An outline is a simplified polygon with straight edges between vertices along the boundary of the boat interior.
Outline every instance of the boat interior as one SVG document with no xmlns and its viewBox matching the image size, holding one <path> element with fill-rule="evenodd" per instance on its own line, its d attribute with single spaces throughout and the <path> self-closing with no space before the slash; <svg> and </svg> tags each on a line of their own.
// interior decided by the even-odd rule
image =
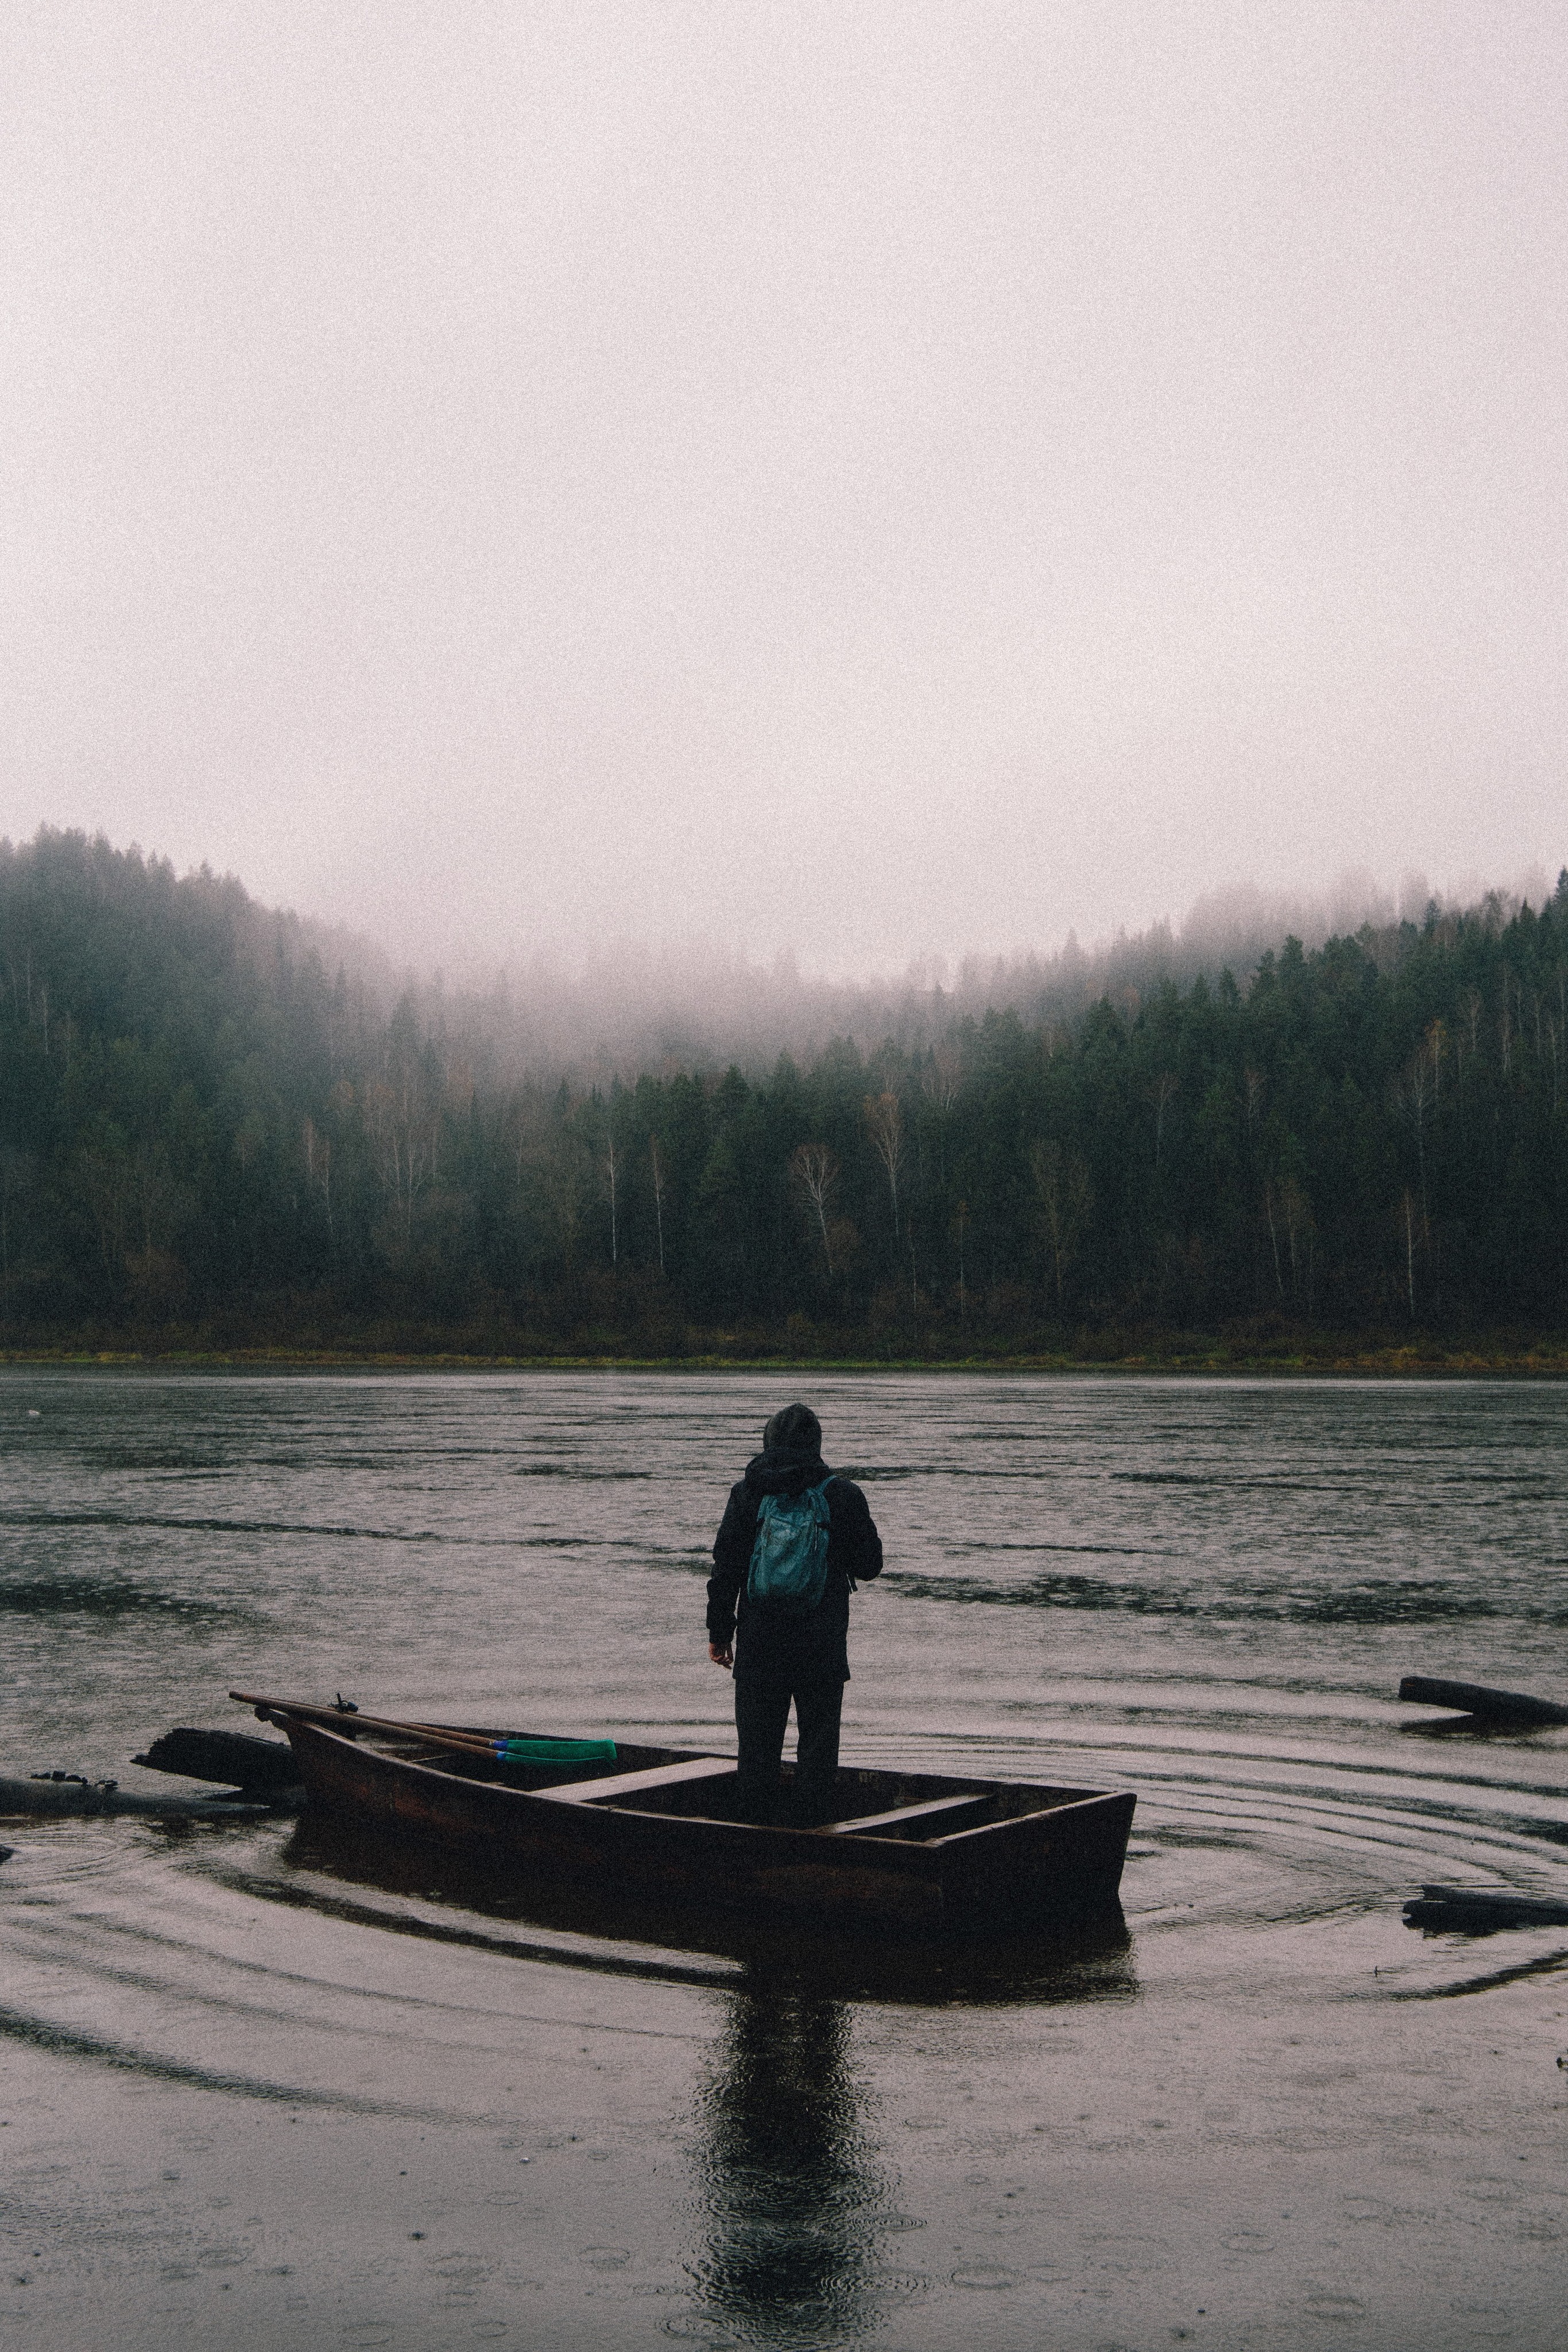
<svg viewBox="0 0 1568 2352">
<path fill-rule="evenodd" d="M 459 1778 L 511 1787 L 563 1805 L 592 1805 L 664 1817 L 725 1821 L 737 1819 L 737 1777 L 734 1759 L 618 1741 L 615 1765 L 504 1760 L 482 1752 L 457 1752 L 439 1739 L 348 1725 L 331 1727 L 397 1758 Z M 1080 1802 L 1098 1793 L 1082 1788 L 991 1782 L 955 1777 L 842 1766 L 839 1772 L 836 1807 L 820 1833 L 932 1844 L 955 1836 Z M 787 1821 L 792 1765 L 784 1761 L 782 1813 Z"/>
</svg>

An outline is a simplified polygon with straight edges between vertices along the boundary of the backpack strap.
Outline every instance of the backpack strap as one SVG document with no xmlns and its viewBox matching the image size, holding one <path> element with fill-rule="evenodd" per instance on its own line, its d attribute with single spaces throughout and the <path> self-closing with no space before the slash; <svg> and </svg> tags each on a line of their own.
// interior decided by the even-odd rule
<svg viewBox="0 0 1568 2352">
<path fill-rule="evenodd" d="M 819 1492 L 826 1498 L 827 1490 L 837 1479 L 839 1474 L 830 1472 L 827 1476 L 814 1491 Z M 852 1595 L 858 1591 L 858 1582 L 852 1573 L 845 1571 L 848 1591 Z"/>
</svg>

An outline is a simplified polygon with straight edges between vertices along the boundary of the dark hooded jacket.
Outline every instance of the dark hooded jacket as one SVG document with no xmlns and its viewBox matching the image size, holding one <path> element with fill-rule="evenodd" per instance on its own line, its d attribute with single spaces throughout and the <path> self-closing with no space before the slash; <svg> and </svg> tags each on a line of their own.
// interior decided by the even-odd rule
<svg viewBox="0 0 1568 2352">
<path fill-rule="evenodd" d="M 743 1479 L 732 1488 L 713 1549 L 716 1570 L 707 1586 L 707 1630 L 710 1643 L 720 1647 L 736 1639 L 736 1675 L 848 1681 L 847 1636 L 851 1581 L 863 1583 L 880 1574 L 883 1564 L 882 1544 L 862 1492 L 853 1482 L 829 1471 L 817 1450 L 775 1445 L 750 1460 Z M 762 1497 L 768 1494 L 794 1496 L 828 1478 L 829 1532 L 826 1590 L 817 1610 L 803 1617 L 786 1614 L 747 1599 L 746 1587 Z"/>
</svg>

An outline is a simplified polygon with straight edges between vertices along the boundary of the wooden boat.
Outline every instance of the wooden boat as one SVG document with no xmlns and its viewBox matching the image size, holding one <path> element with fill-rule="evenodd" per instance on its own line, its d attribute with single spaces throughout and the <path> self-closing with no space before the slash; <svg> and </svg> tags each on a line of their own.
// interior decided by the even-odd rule
<svg viewBox="0 0 1568 2352">
<path fill-rule="evenodd" d="M 1114 1904 L 1136 1799 L 1125 1792 L 841 1767 L 834 1818 L 823 1827 L 758 1826 L 737 1819 L 737 1774 L 732 1757 L 618 1741 L 614 1763 L 508 1760 L 496 1748 L 528 1736 L 469 1726 L 414 1724 L 238 1691 L 230 1694 L 287 1734 L 311 1809 L 347 1826 L 434 1840 L 505 1875 L 515 1888 L 579 1886 L 759 1916 L 812 1914 L 840 1922 L 925 1931 L 1070 1916 Z"/>
</svg>

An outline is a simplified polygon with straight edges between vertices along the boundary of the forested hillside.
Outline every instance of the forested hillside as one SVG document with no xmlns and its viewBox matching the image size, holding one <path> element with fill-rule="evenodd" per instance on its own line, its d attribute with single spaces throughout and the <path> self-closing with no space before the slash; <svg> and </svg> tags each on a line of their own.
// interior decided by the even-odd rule
<svg viewBox="0 0 1568 2352">
<path fill-rule="evenodd" d="M 497 1050 L 491 1011 L 438 995 L 393 1002 L 344 970 L 332 937 L 257 907 L 235 882 L 188 877 L 78 835 L 47 834 L 0 859 L 0 1345 L 444 1348 L 505 1354 L 732 1350 L 948 1355 L 1132 1346 L 1176 1332 L 1563 1333 L 1568 1319 L 1568 873 L 1543 908 L 1484 907 L 1265 956 L 1256 971 L 1102 1000 L 1073 1024 L 1029 1024 L 1013 1011 L 961 1020 L 936 1046 L 862 1052 L 847 1043 L 752 1077 L 665 1067 L 590 1085 L 518 1077 Z"/>
</svg>

